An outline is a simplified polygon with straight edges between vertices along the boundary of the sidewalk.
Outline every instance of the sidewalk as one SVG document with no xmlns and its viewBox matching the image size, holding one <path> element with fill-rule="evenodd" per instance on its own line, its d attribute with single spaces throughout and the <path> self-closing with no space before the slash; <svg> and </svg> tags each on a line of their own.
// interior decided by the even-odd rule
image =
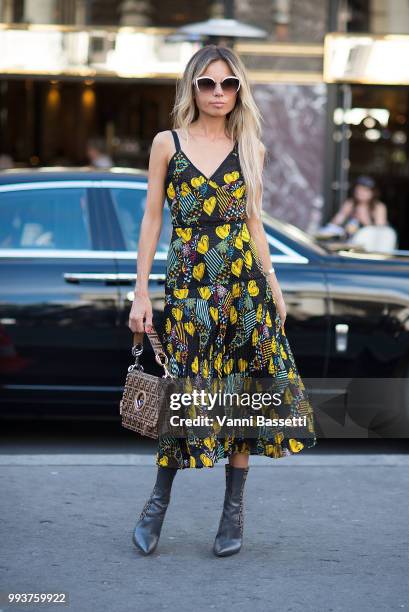
<svg viewBox="0 0 409 612">
<path fill-rule="evenodd" d="M 382 611 L 409 609 L 407 498 L 409 483 L 409 455 L 356 455 L 314 456 L 307 451 L 302 455 L 277 460 L 253 457 L 245 491 L 245 526 L 242 552 L 229 558 L 218 558 L 212 555 L 212 545 L 220 517 L 224 493 L 224 462 L 211 469 L 179 471 L 175 479 L 172 496 L 158 548 L 153 555 L 144 558 L 131 543 L 133 526 L 152 488 L 156 471 L 151 455 L 0 455 L 0 483 L 2 494 L 0 572 L 2 590 L 29 592 L 68 592 L 70 605 L 1 607 L 0 610 L 72 610 L 76 612 L 147 612 L 164 610 L 184 612 L 246 608 L 252 611 Z"/>
</svg>

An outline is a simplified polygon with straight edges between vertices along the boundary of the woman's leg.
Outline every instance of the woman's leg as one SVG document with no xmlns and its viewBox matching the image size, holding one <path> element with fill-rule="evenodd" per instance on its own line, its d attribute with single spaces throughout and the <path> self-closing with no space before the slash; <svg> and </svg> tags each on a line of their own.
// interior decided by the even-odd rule
<svg viewBox="0 0 409 612">
<path fill-rule="evenodd" d="M 234 452 L 233 454 L 229 456 L 229 464 L 235 467 L 238 467 L 243 468 L 248 467 L 249 463 L 249 455 L 245 453 Z"/>
<path fill-rule="evenodd" d="M 154 551 L 158 543 L 163 522 L 170 499 L 171 490 L 174 478 L 179 468 L 166 467 L 158 466 L 156 481 L 152 492 L 141 513 L 133 533 L 133 541 L 139 550 L 145 554 L 149 554 Z"/>
<path fill-rule="evenodd" d="M 249 455 L 242 453 L 233 453 L 229 458 L 229 462 L 225 464 L 226 484 L 224 503 L 218 530 L 214 543 L 213 550 L 214 554 L 218 556 L 228 556 L 236 553 L 240 551 L 242 544 L 244 517 L 243 499 L 244 487 L 249 470 L 248 463 Z"/>
</svg>

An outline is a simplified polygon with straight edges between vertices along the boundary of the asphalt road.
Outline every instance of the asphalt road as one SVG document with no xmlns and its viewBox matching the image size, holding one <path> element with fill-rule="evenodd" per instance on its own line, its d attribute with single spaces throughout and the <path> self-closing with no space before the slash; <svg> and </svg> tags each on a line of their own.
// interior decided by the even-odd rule
<svg viewBox="0 0 409 612">
<path fill-rule="evenodd" d="M 281 459 L 253 458 L 245 490 L 245 525 L 242 552 L 226 559 L 213 556 L 212 547 L 220 516 L 224 493 L 224 464 L 211 469 L 178 471 L 158 548 L 149 558 L 134 549 L 131 539 L 134 523 L 151 491 L 156 473 L 153 456 L 154 442 L 140 442 L 125 432 L 98 430 L 81 428 L 82 433 L 54 425 L 55 429 L 38 431 L 7 428 L 1 435 L 0 470 L 1 509 L 0 590 L 19 592 L 68 592 L 69 605 L 0 606 L 0 610 L 72 610 L 76 612 L 148 612 L 162 610 L 182 612 L 235 609 L 326 612 L 409 609 L 407 493 L 409 486 L 409 458 L 407 440 L 325 441 L 300 455 Z"/>
</svg>

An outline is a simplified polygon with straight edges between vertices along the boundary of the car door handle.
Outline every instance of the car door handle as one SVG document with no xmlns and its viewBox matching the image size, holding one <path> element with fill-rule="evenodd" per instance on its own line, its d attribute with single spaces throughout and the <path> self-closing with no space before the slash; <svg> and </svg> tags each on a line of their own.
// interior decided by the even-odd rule
<svg viewBox="0 0 409 612">
<path fill-rule="evenodd" d="M 137 278 L 137 273 L 119 273 L 115 276 L 117 276 L 117 280 L 118 284 L 123 285 L 134 285 Z M 165 283 L 166 279 L 166 274 L 162 273 L 151 273 L 149 276 L 149 280 L 161 285 Z"/>
<path fill-rule="evenodd" d="M 77 284 L 87 282 L 94 282 L 109 283 L 125 285 L 134 283 L 137 277 L 137 273 L 87 273 L 67 272 L 63 274 L 65 282 Z M 155 281 L 159 284 L 165 283 L 166 279 L 166 274 L 160 273 L 151 273 L 149 276 L 149 280 Z"/>
<path fill-rule="evenodd" d="M 335 344 L 337 352 L 345 352 L 347 349 L 348 341 L 349 325 L 347 324 L 339 323 L 335 325 Z"/>
<path fill-rule="evenodd" d="M 99 282 L 103 283 L 116 281 L 117 274 L 113 273 L 87 273 L 67 272 L 63 274 L 65 282 L 77 284 L 87 282 Z"/>
</svg>

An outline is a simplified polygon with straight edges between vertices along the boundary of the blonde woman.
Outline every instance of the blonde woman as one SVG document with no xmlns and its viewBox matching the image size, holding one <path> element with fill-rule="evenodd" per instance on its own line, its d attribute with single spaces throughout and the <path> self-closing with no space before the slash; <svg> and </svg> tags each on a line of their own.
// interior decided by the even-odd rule
<svg viewBox="0 0 409 612">
<path fill-rule="evenodd" d="M 213 380 L 236 374 L 243 376 L 285 381 L 285 414 L 305 416 L 307 436 L 291 438 L 276 430 L 270 437 L 252 437 L 218 436 L 216 427 L 201 437 L 186 429 L 185 437 L 165 436 L 159 439 L 156 457 L 157 473 L 155 486 L 141 513 L 133 533 L 133 542 L 142 553 L 149 554 L 156 548 L 169 501 L 173 480 L 178 470 L 207 468 L 226 458 L 226 487 L 223 509 L 213 548 L 214 555 L 225 556 L 240 552 L 243 532 L 243 494 L 251 454 L 277 458 L 296 453 L 316 443 L 312 411 L 285 334 L 286 305 L 271 263 L 269 249 L 261 219 L 262 182 L 265 148 L 260 139 L 260 114 L 253 98 L 244 65 L 234 51 L 223 46 L 207 45 L 192 56 L 177 87 L 173 116 L 173 129 L 160 132 L 154 137 L 150 154 L 147 203 L 140 233 L 135 293 L 128 324 L 132 331 L 147 332 L 152 325 L 152 307 L 148 290 L 148 278 L 161 229 L 163 205 L 165 198 L 172 214 L 173 231 L 168 254 L 162 344 L 169 360 L 168 367 L 174 376 L 191 380 Z"/>
</svg>

